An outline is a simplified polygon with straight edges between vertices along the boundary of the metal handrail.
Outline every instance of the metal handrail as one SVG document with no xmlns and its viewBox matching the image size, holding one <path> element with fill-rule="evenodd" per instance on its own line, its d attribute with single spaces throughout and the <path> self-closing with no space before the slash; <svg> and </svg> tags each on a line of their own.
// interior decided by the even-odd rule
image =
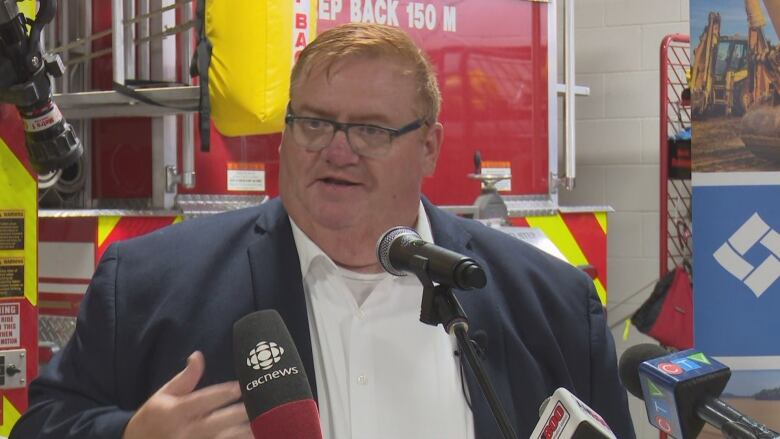
<svg viewBox="0 0 780 439">
<path fill-rule="evenodd" d="M 564 9 L 564 25 L 565 43 L 564 48 L 565 88 L 564 102 L 565 120 L 565 174 L 562 179 L 564 186 L 568 191 L 574 188 L 576 173 L 576 138 L 575 97 L 575 21 L 574 0 L 565 0 Z"/>
</svg>

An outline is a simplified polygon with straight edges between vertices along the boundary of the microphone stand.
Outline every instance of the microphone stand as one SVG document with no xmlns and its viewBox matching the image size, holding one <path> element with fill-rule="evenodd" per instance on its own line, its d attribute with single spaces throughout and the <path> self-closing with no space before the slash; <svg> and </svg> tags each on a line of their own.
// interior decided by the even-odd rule
<svg viewBox="0 0 780 439">
<path fill-rule="evenodd" d="M 718 429 L 726 439 L 775 439 L 780 438 L 780 433 L 771 430 L 766 426 L 759 423 L 747 417 L 738 411 L 726 402 L 716 398 L 707 398 L 704 403 L 696 408 L 696 413 L 700 419 L 704 420 L 708 424 Z"/>
<path fill-rule="evenodd" d="M 468 326 L 468 318 L 454 294 L 450 286 L 442 284 L 435 286 L 428 275 L 428 259 L 420 256 L 414 256 L 411 263 L 411 267 L 423 286 L 423 296 L 421 304 L 420 322 L 434 326 L 442 325 L 447 333 L 456 335 L 459 348 L 476 377 L 480 388 L 487 400 L 493 415 L 505 439 L 516 439 L 517 437 L 486 373 L 483 366 L 467 336 Z"/>
</svg>

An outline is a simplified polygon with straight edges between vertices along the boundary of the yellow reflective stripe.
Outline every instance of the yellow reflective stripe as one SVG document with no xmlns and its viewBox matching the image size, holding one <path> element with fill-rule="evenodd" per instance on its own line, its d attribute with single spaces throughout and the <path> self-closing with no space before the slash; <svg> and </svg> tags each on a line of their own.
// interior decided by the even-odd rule
<svg viewBox="0 0 780 439">
<path fill-rule="evenodd" d="M 545 234 L 559 249 L 571 264 L 576 266 L 585 265 L 589 263 L 585 257 L 579 245 L 566 225 L 560 214 L 549 216 L 525 217 L 531 227 L 535 227 L 541 229 Z"/>
<path fill-rule="evenodd" d="M 629 318 L 630 319 L 626 319 L 623 334 L 623 340 L 626 341 L 628 340 L 630 331 L 631 323 L 631 319 Z"/>
<path fill-rule="evenodd" d="M 576 240 L 564 221 L 560 214 L 551 216 L 526 217 L 528 224 L 532 227 L 541 229 L 545 234 L 558 248 L 572 265 L 577 266 L 590 264 L 589 263 Z M 600 279 L 594 279 L 594 285 L 602 304 L 606 304 L 607 296 L 606 290 Z M 606 222 L 606 215 L 597 213 L 595 218 L 599 219 L 599 215 L 603 217 L 604 222 Z M 599 223 L 604 229 L 605 225 L 599 220 Z"/>
<path fill-rule="evenodd" d="M 2 425 L 0 425 L 0 436 L 5 437 L 10 436 L 11 429 L 19 419 L 21 416 L 20 412 L 16 409 L 6 397 L 3 397 L 2 405 L 3 413 Z"/>
<path fill-rule="evenodd" d="M 98 241 L 97 245 L 98 247 L 102 246 L 105 241 L 110 234 L 114 229 L 120 220 L 122 216 L 99 216 L 98 219 Z"/>
<path fill-rule="evenodd" d="M 600 300 L 603 305 L 607 305 L 607 292 L 600 279 L 596 278 L 594 281 L 595 288 Z"/>
<path fill-rule="evenodd" d="M 26 18 L 35 18 L 36 8 L 36 0 L 24 0 L 18 4 L 19 11 L 23 13 Z"/>
<path fill-rule="evenodd" d="M 20 210 L 24 212 L 24 250 L 6 250 L 0 251 L 0 256 L 24 258 L 24 296 L 32 305 L 37 306 L 37 181 L 24 166 L 4 141 L 0 138 L 0 189 L 0 210 Z"/>
<path fill-rule="evenodd" d="M 605 212 L 594 212 L 594 215 L 602 230 L 606 235 L 607 232 L 607 213 Z"/>
</svg>

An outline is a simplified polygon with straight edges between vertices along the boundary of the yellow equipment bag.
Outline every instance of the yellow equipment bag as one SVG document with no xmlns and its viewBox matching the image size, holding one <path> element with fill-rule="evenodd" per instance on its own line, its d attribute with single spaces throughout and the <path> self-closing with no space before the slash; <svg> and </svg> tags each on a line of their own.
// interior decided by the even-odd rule
<svg viewBox="0 0 780 439">
<path fill-rule="evenodd" d="M 315 35 L 317 0 L 198 0 L 198 32 L 200 38 L 192 66 L 194 75 L 199 74 L 207 89 L 201 91 L 201 141 L 209 138 L 203 137 L 204 123 L 207 129 L 209 113 L 220 133 L 227 136 L 238 136 L 273 133 L 282 131 L 288 97 L 290 72 L 296 56 Z"/>
</svg>

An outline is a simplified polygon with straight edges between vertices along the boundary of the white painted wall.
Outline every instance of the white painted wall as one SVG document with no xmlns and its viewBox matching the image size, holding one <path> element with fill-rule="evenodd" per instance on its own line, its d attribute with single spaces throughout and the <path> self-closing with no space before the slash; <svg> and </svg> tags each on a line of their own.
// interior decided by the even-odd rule
<svg viewBox="0 0 780 439">
<path fill-rule="evenodd" d="M 560 201 L 562 205 L 603 204 L 612 206 L 616 211 L 608 217 L 608 267 L 609 323 L 614 324 L 641 305 L 652 289 L 651 285 L 658 275 L 659 235 L 659 51 L 662 38 L 669 33 L 689 33 L 689 0 L 575 0 L 577 84 L 591 87 L 591 96 L 578 98 L 576 109 L 577 127 L 577 177 L 575 191 L 560 193 Z M 658 438 L 658 432 L 648 424 L 641 401 L 631 396 L 631 409 L 638 437 L 644 439 Z M 651 341 L 632 328 L 628 341 L 622 341 L 623 325 L 613 330 L 619 357 L 628 345 Z M 615 310 L 611 306 L 642 290 L 641 294 Z"/>
</svg>

